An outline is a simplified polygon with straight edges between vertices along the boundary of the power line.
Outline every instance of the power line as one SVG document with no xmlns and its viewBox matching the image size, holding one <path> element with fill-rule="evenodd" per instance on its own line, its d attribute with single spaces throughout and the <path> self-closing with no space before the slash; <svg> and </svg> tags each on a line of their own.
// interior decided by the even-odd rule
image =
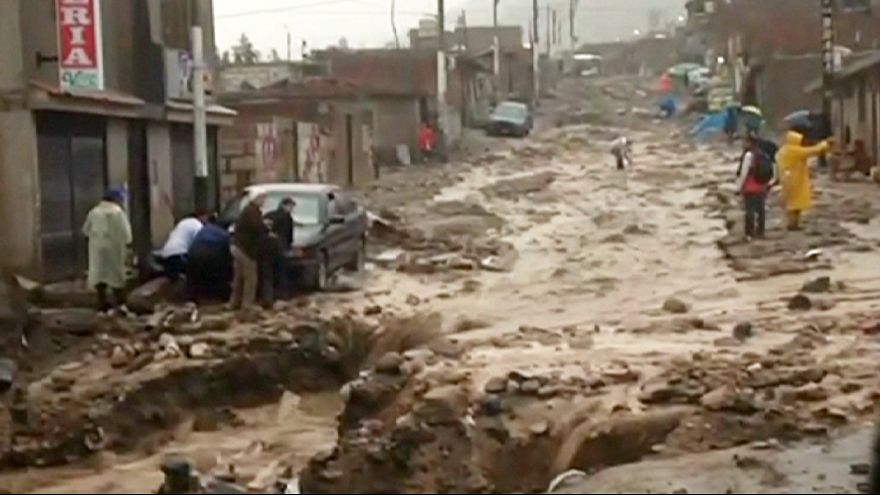
<svg viewBox="0 0 880 495">
<path fill-rule="evenodd" d="M 327 5 L 350 2 L 359 3 L 364 4 L 358 0 L 321 0 L 305 4 L 292 5 L 290 6 L 237 12 L 233 13 L 216 15 L 215 18 L 220 19 L 243 17 L 266 14 L 290 11 L 293 10 L 306 9 L 312 7 Z"/>
</svg>

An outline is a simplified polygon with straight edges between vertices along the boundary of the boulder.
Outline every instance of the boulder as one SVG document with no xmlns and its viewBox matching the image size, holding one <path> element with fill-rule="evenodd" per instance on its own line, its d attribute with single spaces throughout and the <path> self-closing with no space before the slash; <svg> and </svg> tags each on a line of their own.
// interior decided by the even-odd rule
<svg viewBox="0 0 880 495">
<path fill-rule="evenodd" d="M 461 387 L 453 385 L 432 388 L 426 393 L 414 412 L 415 416 L 429 424 L 436 425 L 456 423 L 467 414 L 469 403 L 467 394 Z"/>
<path fill-rule="evenodd" d="M 488 381 L 484 387 L 484 391 L 489 394 L 497 394 L 505 392 L 507 389 L 507 384 L 508 380 L 503 377 L 494 377 Z"/>
<path fill-rule="evenodd" d="M 788 305 L 788 309 L 794 311 L 806 311 L 812 309 L 812 302 L 810 298 L 803 294 L 797 294 L 789 300 Z"/>
<path fill-rule="evenodd" d="M 207 357 L 210 353 L 210 345 L 204 342 L 193 343 L 189 348 L 189 355 L 191 358 L 198 359 Z"/>
<path fill-rule="evenodd" d="M 744 341 L 752 337 L 753 333 L 753 327 L 751 322 L 739 322 L 733 329 L 732 336 L 736 339 L 740 341 Z"/>
<path fill-rule="evenodd" d="M 123 347 L 116 345 L 113 349 L 110 360 L 111 366 L 114 368 L 121 368 L 127 365 L 130 361 L 130 357 Z"/>
<path fill-rule="evenodd" d="M 802 287 L 802 292 L 813 293 L 826 293 L 831 291 L 832 287 L 832 283 L 831 278 L 827 276 L 824 276 L 805 282 Z"/>
<path fill-rule="evenodd" d="M 683 314 L 688 312 L 690 308 L 685 302 L 675 297 L 671 297 L 666 300 L 663 304 L 662 309 L 667 312 L 675 314 Z"/>
<path fill-rule="evenodd" d="M 536 394 L 541 388 L 541 383 L 536 379 L 531 379 L 525 381 L 521 383 L 520 388 L 521 392 L 525 394 Z"/>
<path fill-rule="evenodd" d="M 379 373 L 394 375 L 399 374 L 405 358 L 400 354 L 396 352 L 388 352 L 377 361 L 374 369 Z"/>
</svg>

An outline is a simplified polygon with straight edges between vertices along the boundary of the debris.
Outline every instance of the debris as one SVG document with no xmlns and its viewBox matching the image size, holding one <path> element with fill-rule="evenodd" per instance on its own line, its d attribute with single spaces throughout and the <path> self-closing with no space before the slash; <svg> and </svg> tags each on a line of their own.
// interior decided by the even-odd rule
<svg viewBox="0 0 880 495">
<path fill-rule="evenodd" d="M 788 309 L 794 311 L 806 311 L 812 309 L 812 302 L 810 298 L 803 294 L 797 294 L 789 300 L 788 305 Z"/>
<path fill-rule="evenodd" d="M 210 354 L 210 345 L 204 342 L 201 342 L 193 344 L 189 347 L 189 355 L 191 358 L 198 359 L 206 357 Z"/>
<path fill-rule="evenodd" d="M 0 393 L 9 389 L 14 382 L 15 376 L 17 372 L 17 365 L 13 360 L 6 358 L 0 358 Z"/>
<path fill-rule="evenodd" d="M 830 292 L 832 288 L 831 278 L 827 276 L 823 276 L 804 283 L 801 290 L 802 292 L 813 293 L 823 293 Z"/>
<path fill-rule="evenodd" d="M 117 345 L 113 349 L 111 356 L 110 363 L 113 368 L 121 368 L 125 366 L 129 363 L 130 356 L 129 355 L 122 346 Z"/>
<path fill-rule="evenodd" d="M 488 381 L 484 387 L 484 392 L 491 394 L 497 394 L 505 392 L 507 389 L 507 384 L 508 380 L 503 377 L 494 377 Z"/>
<path fill-rule="evenodd" d="M 547 421 L 541 421 L 530 426 L 530 431 L 533 435 L 540 436 L 547 434 L 549 432 L 550 426 Z"/>
<path fill-rule="evenodd" d="M 674 297 L 670 297 L 663 304 L 662 309 L 667 312 L 675 314 L 683 314 L 688 312 L 690 308 L 686 303 L 679 299 Z"/>
<path fill-rule="evenodd" d="M 577 487 L 581 483 L 587 480 L 587 475 L 585 472 L 578 470 L 570 470 L 560 474 L 553 479 L 550 484 L 547 493 L 554 493 L 558 491 Z"/>
<path fill-rule="evenodd" d="M 161 334 L 158 342 L 161 349 L 165 354 L 166 356 L 175 357 L 183 356 L 183 352 L 182 352 L 178 343 L 174 336 L 168 333 Z"/>
<path fill-rule="evenodd" d="M 541 387 L 541 383 L 536 379 L 530 379 L 522 382 L 520 386 L 520 390 L 525 394 L 535 394 L 539 391 Z"/>
<path fill-rule="evenodd" d="M 734 327 L 732 336 L 736 339 L 742 342 L 752 337 L 753 333 L 753 328 L 751 322 L 740 322 Z"/>
<path fill-rule="evenodd" d="M 375 366 L 375 370 L 380 373 L 395 375 L 400 373 L 401 366 L 404 362 L 404 359 L 402 355 L 396 352 L 388 352 L 381 357 L 377 362 Z"/>
<path fill-rule="evenodd" d="M 808 251 L 804 254 L 803 259 L 809 261 L 815 261 L 825 252 L 821 249 L 812 249 Z"/>
<path fill-rule="evenodd" d="M 870 464 L 866 463 L 856 463 L 850 465 L 850 474 L 857 475 L 861 476 L 870 474 L 871 468 Z"/>
</svg>

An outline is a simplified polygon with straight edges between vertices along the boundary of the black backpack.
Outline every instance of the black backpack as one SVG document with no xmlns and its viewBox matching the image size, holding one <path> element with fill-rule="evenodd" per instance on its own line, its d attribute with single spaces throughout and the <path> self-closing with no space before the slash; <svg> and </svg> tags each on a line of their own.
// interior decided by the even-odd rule
<svg viewBox="0 0 880 495">
<path fill-rule="evenodd" d="M 778 151 L 778 146 L 771 141 L 761 139 L 758 144 L 758 151 L 753 153 L 753 162 L 750 171 L 751 176 L 758 182 L 762 184 L 768 184 L 773 180 L 775 173 L 775 157 Z M 742 172 L 742 167 L 745 156 L 748 151 L 744 151 L 740 159 L 740 163 L 737 174 L 738 177 Z"/>
</svg>

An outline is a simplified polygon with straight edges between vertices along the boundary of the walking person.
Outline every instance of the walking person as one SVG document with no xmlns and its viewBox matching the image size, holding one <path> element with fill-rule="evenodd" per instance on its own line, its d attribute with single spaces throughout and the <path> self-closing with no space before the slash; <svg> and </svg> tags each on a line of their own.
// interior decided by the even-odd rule
<svg viewBox="0 0 880 495">
<path fill-rule="evenodd" d="M 230 308 L 234 310 L 252 307 L 256 300 L 259 279 L 258 266 L 261 249 L 268 234 L 268 230 L 263 220 L 261 208 L 265 202 L 266 194 L 260 194 L 255 197 L 244 207 L 235 223 L 235 229 L 231 251 L 233 259 L 233 284 Z"/>
<path fill-rule="evenodd" d="M 116 309 L 124 309 L 126 278 L 125 273 L 127 250 L 132 241 L 132 233 L 128 217 L 123 207 L 126 197 L 124 190 L 112 187 L 105 195 L 102 201 L 89 212 L 82 231 L 88 240 L 89 267 L 88 272 L 88 285 L 97 291 L 100 310 L 106 312 Z M 112 301 L 108 291 L 112 292 Z"/>
<path fill-rule="evenodd" d="M 274 296 L 289 297 L 291 289 L 286 266 L 284 260 L 293 248 L 295 224 L 293 214 L 296 204 L 295 199 L 287 197 L 282 200 L 277 209 L 267 214 L 266 219 L 270 224 L 274 245 L 271 251 L 271 258 L 267 262 L 268 267 L 261 274 L 267 279 L 260 283 L 265 287 L 267 283 L 272 285 L 272 291 Z"/>
<path fill-rule="evenodd" d="M 773 158 L 762 149 L 761 141 L 756 135 L 750 134 L 746 139 L 745 150 L 741 159 L 739 169 L 737 173 L 737 191 L 742 195 L 745 212 L 745 235 L 747 239 L 764 237 L 766 229 L 766 198 L 775 178 L 775 168 Z"/>
<path fill-rule="evenodd" d="M 615 157 L 617 170 L 624 170 L 631 165 L 632 142 L 626 136 L 621 136 L 612 143 L 611 153 Z"/>
<path fill-rule="evenodd" d="M 812 184 L 808 160 L 826 153 L 829 148 L 829 143 L 825 141 L 813 146 L 803 146 L 804 135 L 790 130 L 786 136 L 785 144 L 780 149 L 777 158 L 785 203 L 788 230 L 800 230 L 802 215 L 812 207 Z"/>
</svg>

